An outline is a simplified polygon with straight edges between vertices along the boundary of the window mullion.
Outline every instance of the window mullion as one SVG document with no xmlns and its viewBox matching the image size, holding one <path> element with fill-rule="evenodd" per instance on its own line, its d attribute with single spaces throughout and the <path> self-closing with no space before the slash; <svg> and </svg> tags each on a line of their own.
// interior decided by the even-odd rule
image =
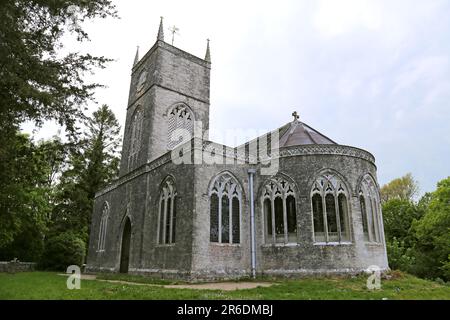
<svg viewBox="0 0 450 320">
<path fill-rule="evenodd" d="M 164 201 L 163 218 L 163 226 L 162 224 L 163 235 L 161 244 L 166 244 L 166 230 L 167 208 L 167 204 L 168 200 L 166 195 L 165 194 Z"/>
<path fill-rule="evenodd" d="M 103 230 L 104 228 L 103 235 L 102 248 L 103 252 L 105 250 L 106 236 L 107 227 L 108 219 L 108 215 L 106 215 L 104 219 L 104 223 Z"/>
<path fill-rule="evenodd" d="M 232 199 L 229 198 L 229 243 L 231 244 L 233 243 L 232 224 L 232 217 L 233 211 L 232 213 L 233 205 L 233 201 L 234 197 L 230 198 Z"/>
<path fill-rule="evenodd" d="M 326 198 L 326 194 L 325 193 L 322 197 L 322 208 L 323 220 L 325 236 L 325 242 L 328 243 L 329 241 L 328 229 L 327 216 L 327 210 L 325 198 Z"/>
<path fill-rule="evenodd" d="M 102 234 L 103 230 L 103 225 L 104 221 L 102 216 L 99 230 L 99 236 L 98 251 L 101 251 Z"/>
<path fill-rule="evenodd" d="M 218 242 L 221 243 L 222 243 L 222 196 L 223 196 L 222 192 L 219 192 L 219 203 L 218 208 L 219 206 L 218 213 Z"/>
<path fill-rule="evenodd" d="M 286 201 L 286 197 L 284 194 L 282 200 L 283 210 L 283 219 L 284 231 L 285 243 L 288 243 L 288 232 L 287 215 Z"/>
<path fill-rule="evenodd" d="M 159 202 L 158 213 L 158 217 L 157 234 L 157 243 L 160 244 L 161 244 L 161 225 L 162 222 L 161 211 L 163 203 L 161 196 L 160 197 Z"/>
<path fill-rule="evenodd" d="M 338 193 L 336 197 L 335 195 L 335 209 L 336 219 L 338 235 L 338 238 L 339 244 L 342 240 L 341 231 L 340 216 L 339 199 L 339 195 Z"/>
<path fill-rule="evenodd" d="M 276 241 L 276 236 L 275 219 L 275 208 L 273 195 L 272 194 L 271 204 L 271 208 L 270 208 L 272 213 L 271 217 L 272 221 L 272 240 L 275 245 Z"/>
<path fill-rule="evenodd" d="M 371 203 L 370 196 L 368 195 L 365 200 L 366 200 L 366 217 L 367 221 L 368 229 L 369 242 L 373 242 L 372 225 L 373 221 L 372 220 L 372 207 Z"/>
<path fill-rule="evenodd" d="M 170 199 L 171 203 L 170 209 L 170 213 L 168 213 L 170 221 L 169 219 L 169 222 L 170 226 L 169 233 L 169 243 L 173 243 L 173 213 L 174 197 L 173 193 Z"/>
</svg>

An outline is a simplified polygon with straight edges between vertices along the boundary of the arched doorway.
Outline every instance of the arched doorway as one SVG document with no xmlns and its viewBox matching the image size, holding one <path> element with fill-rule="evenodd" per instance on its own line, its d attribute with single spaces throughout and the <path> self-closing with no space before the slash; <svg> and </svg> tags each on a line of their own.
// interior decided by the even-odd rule
<svg viewBox="0 0 450 320">
<path fill-rule="evenodd" d="M 129 263 L 130 254 L 131 232 L 131 223 L 129 218 L 127 216 L 123 230 L 120 261 L 120 273 L 128 273 Z"/>
</svg>

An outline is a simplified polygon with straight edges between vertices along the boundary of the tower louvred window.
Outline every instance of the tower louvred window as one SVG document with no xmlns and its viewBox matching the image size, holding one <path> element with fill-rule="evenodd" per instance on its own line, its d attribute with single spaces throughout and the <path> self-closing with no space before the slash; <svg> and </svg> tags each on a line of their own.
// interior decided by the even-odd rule
<svg viewBox="0 0 450 320">
<path fill-rule="evenodd" d="M 183 104 L 179 104 L 172 109 L 169 113 L 168 118 L 168 142 L 167 146 L 170 151 L 179 145 L 190 140 L 193 136 L 194 126 L 194 117 L 193 113 L 189 107 Z"/>
</svg>

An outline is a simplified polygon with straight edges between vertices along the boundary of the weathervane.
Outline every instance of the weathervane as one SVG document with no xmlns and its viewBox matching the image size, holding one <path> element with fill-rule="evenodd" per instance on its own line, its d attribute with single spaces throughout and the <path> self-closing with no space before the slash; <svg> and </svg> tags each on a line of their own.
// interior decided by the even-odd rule
<svg viewBox="0 0 450 320">
<path fill-rule="evenodd" d="M 174 43 L 174 40 L 175 34 L 179 34 L 179 27 L 178 29 L 175 25 L 173 26 L 168 30 L 172 33 L 172 47 Z"/>
</svg>

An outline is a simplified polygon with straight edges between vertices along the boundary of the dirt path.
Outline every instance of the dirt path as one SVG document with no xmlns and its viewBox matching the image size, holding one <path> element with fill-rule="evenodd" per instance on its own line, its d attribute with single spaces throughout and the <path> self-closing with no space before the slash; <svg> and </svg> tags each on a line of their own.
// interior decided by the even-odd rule
<svg viewBox="0 0 450 320">
<path fill-rule="evenodd" d="M 249 289 L 254 289 L 260 287 L 269 287 L 273 285 L 272 283 L 244 282 L 223 282 L 221 283 L 212 283 L 185 285 L 168 285 L 164 286 L 165 288 L 182 289 L 210 290 L 214 290 L 231 291 Z"/>
<path fill-rule="evenodd" d="M 109 280 L 99 279 L 94 275 L 86 275 L 81 275 L 81 280 L 96 281 L 120 284 L 132 285 L 145 286 L 160 287 L 170 289 L 183 289 L 206 290 L 213 290 L 232 291 L 250 289 L 254 289 L 260 287 L 271 287 L 274 283 L 262 282 L 227 282 L 213 283 L 191 284 L 169 285 L 163 285 L 144 283 L 133 282 L 118 280 Z M 59 274 L 62 276 L 67 276 L 67 274 Z"/>
</svg>

